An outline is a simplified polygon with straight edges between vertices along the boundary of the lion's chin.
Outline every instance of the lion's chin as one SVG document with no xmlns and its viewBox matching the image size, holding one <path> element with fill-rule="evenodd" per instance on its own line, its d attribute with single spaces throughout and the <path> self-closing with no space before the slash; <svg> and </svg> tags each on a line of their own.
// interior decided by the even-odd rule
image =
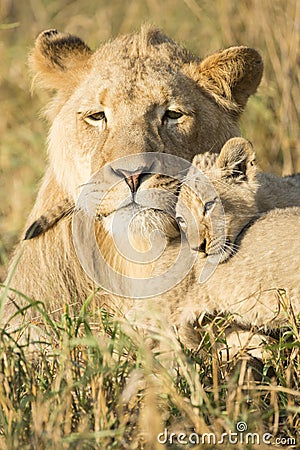
<svg viewBox="0 0 300 450">
<path fill-rule="evenodd" d="M 154 231 L 160 231 L 166 238 L 171 239 L 178 236 L 180 233 L 175 218 L 168 213 L 164 211 L 156 209 L 144 207 L 135 204 L 131 204 L 113 212 L 103 219 L 103 225 L 111 237 L 116 237 L 126 236 L 133 240 L 139 240 L 144 239 L 148 240 Z"/>
</svg>

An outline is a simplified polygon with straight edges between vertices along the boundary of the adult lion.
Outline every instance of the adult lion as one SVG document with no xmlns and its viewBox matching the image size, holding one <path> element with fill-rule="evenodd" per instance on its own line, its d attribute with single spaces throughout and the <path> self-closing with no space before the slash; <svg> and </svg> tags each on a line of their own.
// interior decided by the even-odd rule
<svg viewBox="0 0 300 450">
<path fill-rule="evenodd" d="M 26 229 L 45 212 L 64 201 L 76 203 L 81 188 L 95 172 L 105 165 L 114 162 L 111 167 L 112 174 L 121 181 L 108 197 L 101 211 L 104 220 L 97 228 L 98 240 L 108 255 L 113 259 L 108 223 L 123 198 L 141 189 L 149 189 L 159 186 L 176 193 L 178 186 L 168 178 L 158 175 L 149 176 L 150 167 L 142 158 L 135 168 L 118 166 L 118 158 L 149 152 L 161 152 L 179 156 L 190 161 L 195 154 L 206 151 L 219 152 L 226 140 L 239 134 L 237 122 L 249 96 L 255 92 L 261 80 L 263 65 L 258 51 L 243 46 L 229 48 L 201 60 L 156 29 L 144 27 L 139 33 L 123 36 L 101 46 L 95 53 L 78 37 L 52 30 L 39 34 L 30 60 L 35 82 L 56 92 L 46 112 L 51 124 L 48 145 L 49 164 L 32 211 L 27 221 Z M 81 267 L 74 252 L 70 216 L 63 216 L 45 233 L 20 243 L 12 261 L 7 284 L 31 298 L 45 302 L 50 313 L 66 303 L 83 302 L 95 287 Z M 161 208 L 149 209 L 140 216 L 142 235 L 158 226 L 171 235 L 178 233 L 177 224 L 165 214 L 166 205 L 162 203 Z M 118 298 L 100 293 L 96 303 L 113 311 L 120 306 Z M 5 306 L 5 319 L 23 302 L 10 292 L 7 298 L 14 299 Z M 122 310 L 126 309 L 126 302 L 122 301 Z M 139 229 L 139 218 L 135 226 Z"/>
</svg>

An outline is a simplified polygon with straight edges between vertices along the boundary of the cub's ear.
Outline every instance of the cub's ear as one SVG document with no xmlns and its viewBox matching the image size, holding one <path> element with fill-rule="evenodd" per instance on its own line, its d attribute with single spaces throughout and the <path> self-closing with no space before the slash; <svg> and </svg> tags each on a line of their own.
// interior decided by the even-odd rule
<svg viewBox="0 0 300 450">
<path fill-rule="evenodd" d="M 254 180 L 256 177 L 257 169 L 255 152 L 251 143 L 244 138 L 236 137 L 237 138 L 232 138 L 227 141 L 222 148 L 216 162 L 222 178 L 233 178 L 239 181 L 247 181 Z"/>
<path fill-rule="evenodd" d="M 214 153 L 206 152 L 202 154 L 196 154 L 193 159 L 191 164 L 204 173 L 209 173 L 213 171 L 216 165 L 216 161 L 218 157 L 218 155 Z"/>
<path fill-rule="evenodd" d="M 261 80 L 263 71 L 263 63 L 260 54 L 254 49 L 243 46 L 232 47 L 207 57 L 195 68 L 194 66 L 192 75 L 200 85 L 214 97 L 217 102 L 226 108 L 234 110 L 239 113 L 243 110 L 250 95 L 254 94 Z"/>
<path fill-rule="evenodd" d="M 87 66 L 92 53 L 89 47 L 79 38 L 70 34 L 61 33 L 54 29 L 42 32 L 37 38 L 34 49 L 29 58 L 29 64 L 36 80 L 46 88 L 57 89 L 68 88 L 77 84 L 80 78 L 80 74 Z"/>
</svg>

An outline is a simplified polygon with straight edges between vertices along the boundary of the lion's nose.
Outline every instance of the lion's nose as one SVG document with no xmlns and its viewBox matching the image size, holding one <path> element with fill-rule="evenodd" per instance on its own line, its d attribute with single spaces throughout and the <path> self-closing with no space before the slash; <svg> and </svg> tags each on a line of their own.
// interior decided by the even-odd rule
<svg viewBox="0 0 300 450">
<path fill-rule="evenodd" d="M 129 187 L 132 193 L 135 193 L 139 187 L 141 183 L 142 179 L 146 174 L 145 169 L 140 168 L 134 171 L 131 171 L 123 169 L 113 169 L 115 173 L 119 176 L 123 178 Z"/>
</svg>

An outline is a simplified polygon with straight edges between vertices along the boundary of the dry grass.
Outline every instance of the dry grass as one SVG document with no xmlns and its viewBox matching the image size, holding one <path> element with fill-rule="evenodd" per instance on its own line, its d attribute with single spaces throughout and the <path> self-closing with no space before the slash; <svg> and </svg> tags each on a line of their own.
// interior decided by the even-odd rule
<svg viewBox="0 0 300 450">
<path fill-rule="evenodd" d="M 64 449 L 101 449 L 112 450 L 135 449 L 160 450 L 164 439 L 164 430 L 168 429 L 168 441 L 164 447 L 170 449 L 196 448 L 217 450 L 235 448 L 241 450 L 271 448 L 262 441 L 266 433 L 284 444 L 275 448 L 296 448 L 300 423 L 299 388 L 299 343 L 293 342 L 300 337 L 293 333 L 292 326 L 283 333 L 278 341 L 268 343 L 269 356 L 266 361 L 261 382 L 255 383 L 244 358 L 228 372 L 228 365 L 221 362 L 216 349 L 217 342 L 222 340 L 221 333 L 213 331 L 224 329 L 224 319 L 217 318 L 203 328 L 198 351 L 192 353 L 177 343 L 176 339 L 163 331 L 155 336 L 164 339 L 164 355 L 149 349 L 147 341 L 127 324 L 114 322 L 104 311 L 99 311 L 96 317 L 87 316 L 83 307 L 75 318 L 66 310 L 60 323 L 50 321 L 45 313 L 45 320 L 49 334 L 44 333 L 43 341 L 52 340 L 51 344 L 29 356 L 27 345 L 16 346 L 11 335 L 1 334 L 0 367 L 0 421 L 1 427 L 0 446 L 2 450 L 23 449 L 59 450 Z M 239 436 L 239 443 L 232 447 L 228 437 L 220 444 L 222 433 L 236 433 L 236 424 L 241 421 L 247 424 L 247 433 L 255 433 L 256 438 L 247 445 L 246 432 Z M 201 440 L 206 433 L 211 435 L 211 446 L 207 436 L 200 447 L 179 445 L 177 438 L 171 438 L 171 433 L 177 436 L 184 433 L 195 442 L 196 436 Z M 96 334 L 91 331 L 91 323 L 101 324 L 102 331 Z M 275 375 L 271 380 L 266 371 L 271 364 Z"/>
<path fill-rule="evenodd" d="M 61 323 L 49 325 L 50 329 L 56 328 L 57 344 L 35 358 L 29 358 L 23 348 L 17 350 L 11 336 L 1 334 L 0 375 L 0 423 L 2 428 L 1 449 L 122 449 L 147 448 L 151 450 L 162 448 L 155 437 L 166 427 L 171 431 L 215 432 L 219 437 L 223 431 L 234 431 L 236 422 L 240 420 L 247 422 L 250 431 L 259 433 L 268 432 L 285 438 L 295 438 L 299 425 L 299 377 L 300 371 L 298 331 L 293 322 L 276 343 L 270 345 L 270 355 L 261 384 L 257 385 L 248 380 L 248 372 L 244 363 L 228 381 L 225 377 L 215 347 L 215 336 L 210 330 L 204 331 L 200 351 L 192 354 L 170 341 L 170 348 L 174 350 L 178 371 L 171 375 L 135 332 L 124 332 L 103 313 L 96 320 L 103 322 L 103 330 L 98 338 L 90 332 L 89 323 L 96 318 L 84 318 L 82 323 L 66 312 Z M 171 36 L 199 54 L 204 55 L 226 46 L 244 44 L 257 48 L 264 57 L 265 74 L 257 95 L 250 100 L 242 122 L 243 135 L 254 143 L 263 169 L 271 172 L 287 174 L 300 170 L 299 110 L 300 106 L 299 54 L 300 4 L 297 0 L 202 1 L 198 0 L 114 0 L 109 2 L 102 0 L 32 0 L 24 1 L 2 0 L 0 4 L 0 96 L 1 100 L 0 143 L 0 266 L 5 264 L 32 204 L 46 162 L 45 141 L 47 126 L 38 115 L 47 100 L 47 94 L 41 93 L 31 96 L 26 64 L 28 50 L 41 30 L 53 27 L 80 35 L 92 48 L 117 34 L 132 31 L 145 22 L 151 22 L 161 27 Z M 274 367 L 277 378 L 270 381 L 265 373 L 269 364 Z M 240 444 L 233 448 L 255 448 Z M 225 445 L 210 447 L 224 449 Z M 168 448 L 187 448 L 173 445 Z"/>
</svg>

